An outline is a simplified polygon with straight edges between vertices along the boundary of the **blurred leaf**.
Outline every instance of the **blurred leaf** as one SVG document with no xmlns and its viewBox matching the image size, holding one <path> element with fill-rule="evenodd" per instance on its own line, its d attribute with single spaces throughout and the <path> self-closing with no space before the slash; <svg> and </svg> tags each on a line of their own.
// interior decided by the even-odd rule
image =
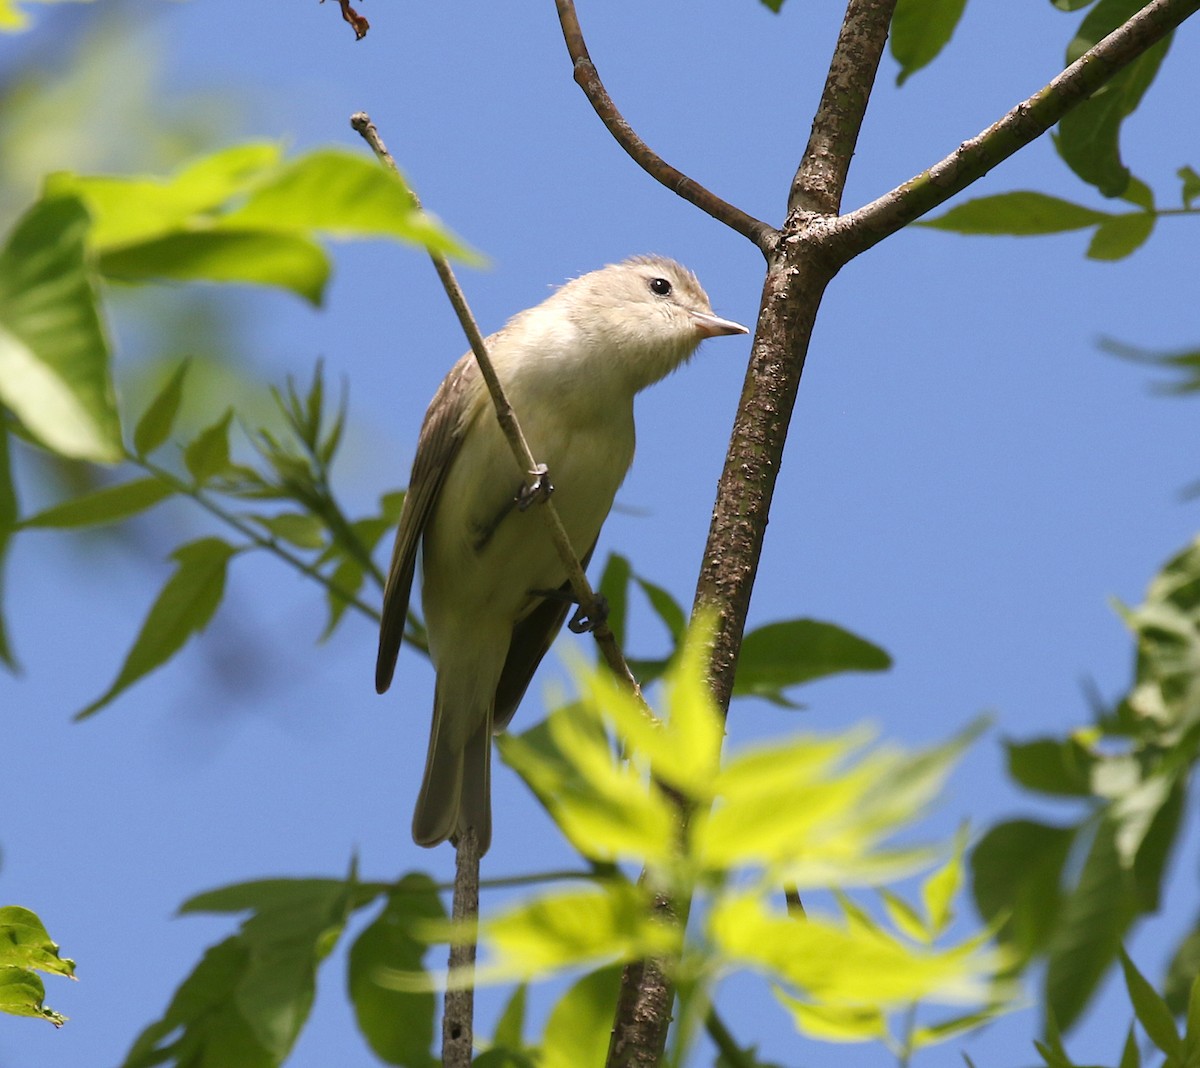
<svg viewBox="0 0 1200 1068">
<path fill-rule="evenodd" d="M 1149 48 L 1130 64 L 1120 70 L 1097 92 L 1067 113 L 1060 122 L 1055 143 L 1060 155 L 1076 174 L 1108 197 L 1122 196 L 1130 181 L 1131 173 L 1122 161 L 1119 144 L 1121 126 L 1125 118 L 1134 111 L 1157 73 L 1171 41 L 1169 36 Z M 1067 63 L 1072 62 L 1144 7 L 1144 0 L 1098 0 L 1081 24 L 1067 51 Z"/>
<path fill-rule="evenodd" d="M 325 527 L 319 516 L 307 513 L 281 513 L 273 516 L 254 516 L 253 518 L 274 536 L 299 548 L 313 550 L 322 549 L 326 544 Z"/>
<path fill-rule="evenodd" d="M 171 555 L 179 564 L 152 606 L 116 679 L 104 693 L 75 716 L 76 720 L 86 718 L 103 708 L 128 687 L 170 659 L 193 634 L 203 631 L 222 599 L 228 561 L 238 550 L 217 538 L 207 537 L 181 546 Z"/>
<path fill-rule="evenodd" d="M 610 881 L 590 888 L 565 890 L 525 900 L 496 915 L 480 919 L 480 944 L 489 950 L 489 961 L 478 969 L 484 982 L 503 978 L 542 979 L 560 969 L 590 967 L 607 962 L 672 955 L 679 951 L 680 931 L 656 918 L 645 891 L 622 881 Z"/>
<path fill-rule="evenodd" d="M 1113 217 L 1108 213 L 1098 211 L 1055 197 L 1028 191 L 1017 191 L 967 200 L 939 216 L 921 221 L 915 225 L 967 234 L 1029 236 L 1072 231 L 1100 224 Z"/>
<path fill-rule="evenodd" d="M 205 483 L 210 478 L 227 470 L 230 465 L 229 430 L 234 413 L 233 409 L 229 408 L 220 419 L 206 428 L 190 443 L 185 447 L 183 453 L 185 465 L 198 485 Z"/>
<path fill-rule="evenodd" d="M 1200 918 L 1197 918 L 1190 929 L 1177 946 L 1170 963 L 1164 986 L 1164 996 L 1174 1016 L 1183 1015 L 1188 1009 L 1196 979 L 1200 974 Z M 1200 1021 L 1198 1021 L 1194 1031 L 1200 1032 Z"/>
<path fill-rule="evenodd" d="M 956 833 L 953 854 L 941 867 L 923 880 L 921 887 L 921 895 L 928 927 L 935 938 L 945 932 L 954 918 L 954 903 L 962 884 L 964 872 L 964 857 L 969 838 L 968 827 L 964 822 Z"/>
<path fill-rule="evenodd" d="M 1200 196 L 1200 174 L 1190 166 L 1183 166 L 1177 171 L 1177 175 L 1182 181 L 1181 198 L 1185 206 L 1191 208 L 1194 200 Z"/>
<path fill-rule="evenodd" d="M 932 933 L 927 927 L 923 918 L 913 906 L 896 893 L 884 887 L 879 892 L 884 909 L 892 925 L 901 933 L 915 942 L 927 944 L 932 943 Z"/>
<path fill-rule="evenodd" d="M 897 85 L 902 85 L 908 77 L 932 61 L 948 43 L 962 15 L 967 0 L 899 0 L 894 9 L 889 39 L 892 55 L 900 65 L 901 69 L 897 77 Z"/>
<path fill-rule="evenodd" d="M 1136 1037 L 1135 1028 L 1131 1025 L 1127 1034 L 1118 1068 L 1140 1068 L 1140 1055 Z"/>
<path fill-rule="evenodd" d="M 683 609 L 670 593 L 663 588 L 647 580 L 635 576 L 635 580 L 646 596 L 655 612 L 666 626 L 676 645 L 681 640 L 687 628 L 687 617 Z"/>
<path fill-rule="evenodd" d="M 1127 930 L 1138 911 L 1137 897 L 1131 873 L 1120 865 L 1115 843 L 1115 828 L 1107 819 L 1099 824 L 1076 886 L 1063 897 L 1056 926 L 1050 940 L 1044 995 L 1046 1010 L 1064 1028 L 1069 1028 L 1078 1018 L 1116 957 Z"/>
<path fill-rule="evenodd" d="M 1182 1042 L 1178 1033 L 1172 1013 L 1164 1001 L 1142 975 L 1122 948 L 1120 958 L 1127 988 L 1137 1017 L 1146 1033 L 1159 1050 L 1171 1057 L 1179 1058 L 1182 1053 Z"/>
<path fill-rule="evenodd" d="M 19 525 L 23 528 L 67 528 L 97 525 L 118 522 L 141 513 L 173 495 L 174 491 L 170 485 L 155 477 L 148 477 L 110 486 L 63 502 L 22 520 Z"/>
<path fill-rule="evenodd" d="M 402 183 L 372 160 L 337 150 L 318 150 L 285 163 L 276 144 L 250 144 L 224 149 L 191 162 L 167 178 L 84 176 L 63 172 L 50 176 L 45 185 L 49 196 L 81 196 L 96 220 L 91 239 L 104 274 L 121 280 L 172 279 L 265 284 L 288 288 L 314 303 L 320 302 L 329 273 L 328 258 L 316 240 L 319 233 L 340 237 L 390 237 L 477 261 L 477 257 L 433 218 L 415 209 Z"/>
<path fill-rule="evenodd" d="M 316 969 L 341 936 L 348 913 L 375 896 L 351 882 L 327 879 L 266 881 L 226 888 L 255 910 L 235 935 L 210 948 L 176 992 L 163 1016 L 144 1030 L 128 1052 L 122 1068 L 148 1068 L 166 1063 L 182 1068 L 197 1066 L 228 1068 L 276 1068 L 287 1057 L 309 1013 L 314 998 Z M 186 902 L 184 911 L 201 911 L 204 899 L 219 900 L 222 890 Z M 263 898 L 254 904 L 257 889 L 263 891 Z"/>
<path fill-rule="evenodd" d="M 33 2 L 61 2 L 61 0 L 0 0 L 0 33 L 14 33 L 28 29 L 31 24 L 30 16 L 21 8 Z M 75 2 L 88 2 L 88 0 L 75 0 Z"/>
<path fill-rule="evenodd" d="M 803 922 L 774 911 L 759 897 L 730 893 L 715 902 L 707 927 L 713 944 L 728 961 L 766 971 L 804 993 L 806 1000 L 819 1004 L 896 1008 L 916 1001 L 979 998 L 980 980 L 995 964 L 992 955 L 970 942 L 946 950 L 911 946 L 880 931 L 853 925 L 844 927 L 812 914 Z"/>
<path fill-rule="evenodd" d="M 779 12 L 783 6 L 784 0 L 760 0 L 761 3 L 770 10 L 775 13 Z"/>
<path fill-rule="evenodd" d="M 1104 261 L 1115 261 L 1129 256 L 1148 240 L 1154 228 L 1157 216 L 1149 212 L 1138 212 L 1111 217 L 1096 228 L 1086 253 L 1089 259 Z"/>
<path fill-rule="evenodd" d="M 203 232 L 177 232 L 102 253 L 99 259 L 99 267 L 105 275 L 119 281 L 134 282 L 160 280 L 230 282 L 269 285 L 291 290 L 314 305 L 320 303 L 330 272 L 328 257 L 316 242 L 298 233 L 263 231 L 218 230 Z"/>
<path fill-rule="evenodd" d="M 1124 359 L 1156 367 L 1165 371 L 1182 373 L 1181 379 L 1176 382 L 1155 385 L 1155 391 L 1169 394 L 1180 395 L 1200 390 L 1200 348 L 1171 352 L 1149 350 L 1110 339 L 1101 339 L 1099 345 L 1105 351 Z"/>
<path fill-rule="evenodd" d="M 358 1025 L 374 1053 L 386 1063 L 416 1068 L 433 1068 L 440 1061 L 430 1052 L 435 1038 L 435 995 L 430 991 L 403 991 L 378 983 L 385 969 L 412 972 L 421 971 L 429 944 L 414 936 L 414 928 L 421 920 L 444 919 L 445 914 L 434 883 L 425 875 L 408 874 L 388 897 L 383 912 L 359 935 L 350 950 L 348 965 L 348 986 Z"/>
<path fill-rule="evenodd" d="M 1027 789 L 1053 796 L 1091 796 L 1090 773 L 1096 759 L 1075 736 L 1062 740 L 1046 738 L 1021 743 L 1005 740 L 1009 777 Z"/>
<path fill-rule="evenodd" d="M 4 611 L 4 568 L 8 545 L 14 532 L 19 510 L 15 486 L 13 482 L 9 449 L 9 434 L 2 418 L 0 418 L 0 661 L 12 671 L 18 671 L 18 665 L 8 637 Z"/>
<path fill-rule="evenodd" d="M 95 223 L 89 240 L 99 252 L 109 252 L 187 229 L 201 219 L 210 226 L 212 219 L 225 203 L 244 194 L 253 183 L 279 167 L 282 152 L 278 144 L 253 143 L 224 148 L 200 157 L 177 169 L 169 178 L 107 175 L 85 176 L 62 171 L 48 176 L 44 185 L 48 196 L 75 195 L 84 200 Z"/>
<path fill-rule="evenodd" d="M 879 748 L 859 754 L 867 739 L 862 730 L 831 738 L 803 737 L 736 754 L 718 774 L 713 790 L 722 803 L 692 829 L 697 856 L 710 868 L 721 870 L 744 864 L 772 866 L 780 881 L 800 887 L 874 884 L 906 874 L 930 861 L 928 849 L 885 850 L 879 844 L 913 820 L 936 794 L 971 734 L 966 734 L 948 744 L 910 754 Z"/>
<path fill-rule="evenodd" d="M 811 1004 L 791 995 L 775 986 L 773 992 L 782 1005 L 791 1013 L 796 1031 L 821 1042 L 861 1042 L 870 1040 L 887 1041 L 889 1034 L 886 1015 L 877 1007 L 866 1005 L 851 1005 Z"/>
<path fill-rule="evenodd" d="M 523 1036 L 526 1011 L 527 993 L 527 984 L 519 983 L 515 987 L 497 1023 L 493 1036 L 493 1044 L 511 1051 L 521 1051 L 525 1045 Z"/>
<path fill-rule="evenodd" d="M 677 822 L 674 808 L 658 788 L 651 788 L 637 769 L 617 759 L 603 730 L 596 706 L 580 703 L 553 710 L 544 722 L 519 735 L 503 734 L 497 740 L 503 760 L 525 780 L 571 842 L 587 856 L 607 860 L 619 857 L 664 862 L 673 854 L 677 837 Z M 609 678 L 607 685 L 614 700 L 631 702 L 639 715 L 640 707 Z M 605 684 L 598 677 L 593 680 L 602 689 Z"/>
<path fill-rule="evenodd" d="M 541 1049 L 541 1068 L 577 1068 L 581 1065 L 603 1064 L 608 1051 L 611 1034 L 614 1007 L 619 989 L 622 969 L 620 965 L 612 965 L 592 972 L 575 982 L 555 1004 L 546 1022 Z"/>
<path fill-rule="evenodd" d="M 1008 1010 L 1003 1004 L 992 1004 L 979 1011 L 952 1017 L 930 1025 L 915 1027 L 909 1039 L 909 1045 L 914 1050 L 920 1050 L 970 1032 L 978 1030 Z"/>
<path fill-rule="evenodd" d="M 121 433 L 109 367 L 108 346 L 83 245 L 89 226 L 88 215 L 76 198 L 38 201 L 18 222 L 0 254 L 0 400 L 42 444 L 63 456 L 109 463 L 121 459 Z"/>
<path fill-rule="evenodd" d="M 1095 0 L 1050 0 L 1053 7 L 1065 12 L 1073 12 L 1089 5 Z"/>
<path fill-rule="evenodd" d="M 1023 961 L 1044 950 L 1057 928 L 1062 898 L 1061 884 L 1063 868 L 1077 832 L 1074 827 L 1055 827 L 1027 820 L 1017 820 L 999 824 L 990 829 L 976 846 L 971 856 L 972 886 L 976 906 L 983 919 L 991 923 L 1004 922 L 999 934 L 1001 940 L 1012 946 Z"/>
<path fill-rule="evenodd" d="M 319 149 L 288 163 L 253 191 L 245 203 L 220 219 L 221 227 L 256 227 L 322 231 L 338 237 L 368 237 L 389 236 L 451 256 L 479 262 L 480 258 L 433 217 L 415 208 L 403 181 L 372 159 L 338 149 Z"/>
<path fill-rule="evenodd" d="M 628 560 L 617 553 L 610 553 L 605 565 L 598 589 L 599 593 L 606 598 L 609 610 L 606 622 L 613 634 L 618 646 L 624 649 L 628 601 L 628 586 L 632 576 L 632 570 Z"/>
<path fill-rule="evenodd" d="M 762 696 L 779 703 L 787 703 L 782 691 L 788 687 L 841 672 L 887 670 L 892 666 L 891 658 L 883 649 L 833 624 L 807 619 L 799 619 L 765 625 L 745 635 L 737 667 L 733 691 L 734 696 Z"/>
<path fill-rule="evenodd" d="M 185 359 L 167 380 L 146 409 L 136 426 L 133 439 L 135 452 L 139 456 L 145 456 L 154 451 L 164 443 L 170 434 L 181 404 L 183 384 L 190 364 Z"/>
</svg>

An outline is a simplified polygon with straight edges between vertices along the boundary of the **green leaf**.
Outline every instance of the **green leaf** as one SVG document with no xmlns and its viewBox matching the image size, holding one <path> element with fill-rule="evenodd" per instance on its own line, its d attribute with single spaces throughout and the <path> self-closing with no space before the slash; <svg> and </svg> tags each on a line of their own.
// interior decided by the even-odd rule
<svg viewBox="0 0 1200 1068">
<path fill-rule="evenodd" d="M 1169 966 L 1165 982 L 1164 996 L 1174 1015 L 1181 1015 L 1191 1011 L 1190 1003 L 1196 990 L 1196 979 L 1200 974 L 1200 918 L 1198 918 L 1176 948 Z M 1200 1038 L 1200 1014 L 1194 1026 L 1189 1020 L 1189 1033 L 1194 1033 Z"/>
<path fill-rule="evenodd" d="M 1016 782 L 1028 789 L 1053 796 L 1091 796 L 1090 776 L 1096 758 L 1075 736 L 1064 740 L 1046 738 L 1020 743 L 1005 740 L 1008 762 L 1008 774 Z"/>
<path fill-rule="evenodd" d="M 225 229 L 199 232 L 178 232 L 103 253 L 98 264 L 105 275 L 116 280 L 130 282 L 159 280 L 230 282 L 271 285 L 290 290 L 315 305 L 320 303 L 330 272 L 329 258 L 318 244 L 300 233 Z"/>
<path fill-rule="evenodd" d="M 18 670 L 18 665 L 8 637 L 3 609 L 4 567 L 7 549 L 16 525 L 19 508 L 11 468 L 9 448 L 9 435 L 2 419 L 0 419 L 0 661 L 12 671 Z"/>
<path fill-rule="evenodd" d="M 44 984 L 35 973 L 27 969 L 15 967 L 1 967 L 0 972 L 0 1012 L 43 1019 L 60 1028 L 68 1019 L 44 1005 Z"/>
<path fill-rule="evenodd" d="M 897 78 L 897 85 L 902 85 L 908 77 L 932 61 L 948 43 L 965 9 L 966 0 L 899 0 L 893 13 L 890 37 L 890 50 L 901 68 Z"/>
<path fill-rule="evenodd" d="M 1077 832 L 1074 827 L 1054 827 L 1028 820 L 1018 820 L 997 825 L 986 833 L 971 855 L 972 887 L 976 905 L 982 918 L 991 923 L 1004 922 L 1000 930 L 1000 939 L 1014 948 L 1022 961 L 1044 951 L 1056 929 L 1062 900 L 1060 885 L 1064 866 Z"/>
<path fill-rule="evenodd" d="M 347 881 L 326 879 L 266 881 L 227 888 L 254 910 L 237 934 L 209 949 L 175 994 L 164 1015 L 141 1033 L 128 1054 L 122 1068 L 145 1068 L 171 1061 L 177 1065 L 218 1066 L 222 1068 L 277 1068 L 287 1056 L 307 1018 L 314 998 L 316 968 L 334 947 L 343 930 L 348 912 L 372 900 L 377 893 Z M 220 897 L 219 891 L 190 900 L 184 910 L 196 912 L 198 901 Z"/>
<path fill-rule="evenodd" d="M 1104 351 L 1123 359 L 1152 366 L 1164 371 L 1181 373 L 1179 381 L 1168 383 L 1156 383 L 1153 388 L 1159 392 L 1176 395 L 1200 391 L 1200 348 L 1170 352 L 1162 352 L 1150 350 L 1109 339 L 1102 339 L 1099 344 Z"/>
<path fill-rule="evenodd" d="M 1086 253 L 1088 258 L 1101 261 L 1115 261 L 1129 256 L 1149 239 L 1158 217 L 1150 212 L 1137 212 L 1112 217 L 1097 227 Z"/>
<path fill-rule="evenodd" d="M 445 914 L 434 883 L 424 875 L 411 874 L 404 877 L 389 896 L 382 912 L 357 938 L 350 950 L 348 966 L 348 988 L 359 1028 L 375 1054 L 386 1063 L 416 1068 L 433 1068 L 439 1062 L 430 1051 L 434 1040 L 436 999 L 431 991 L 402 991 L 378 982 L 385 970 L 416 972 L 422 969 L 428 945 L 414 935 L 414 929 L 420 921 L 444 919 Z"/>
<path fill-rule="evenodd" d="M 52 974 L 74 978 L 75 961 L 60 957 L 58 944 L 52 941 L 41 920 L 32 911 L 19 906 L 2 906 L 0 910 L 0 968 L 17 967 L 37 970 Z"/>
<path fill-rule="evenodd" d="M 214 476 L 227 470 L 230 466 L 229 428 L 235 411 L 231 408 L 226 411 L 222 417 L 205 429 L 190 443 L 184 449 L 184 462 L 196 483 L 201 485 Z"/>
<path fill-rule="evenodd" d="M 716 901 L 707 922 L 709 939 L 726 966 L 741 964 L 761 970 L 798 989 L 818 1005 L 869 1006 L 875 1010 L 893 1008 L 924 1000 L 953 1001 L 980 994 L 979 979 L 996 964 L 990 955 L 971 942 L 944 950 L 912 946 L 879 930 L 870 930 L 854 924 L 845 927 L 819 915 L 810 915 L 802 922 L 775 910 L 758 896 L 728 892 Z"/>
<path fill-rule="evenodd" d="M 687 616 L 679 604 L 670 593 L 660 586 L 636 576 L 635 580 L 649 601 L 655 612 L 666 626 L 676 645 L 681 640 L 687 629 Z"/>
<path fill-rule="evenodd" d="M 169 660 L 193 634 L 200 632 L 207 626 L 222 598 L 228 561 L 238 550 L 216 537 L 206 537 L 182 546 L 171 555 L 179 565 L 156 599 L 116 679 L 104 693 L 75 716 L 76 720 L 88 717 L 104 707 L 131 685 Z"/>
<path fill-rule="evenodd" d="M 1179 1057 L 1182 1051 L 1182 1043 L 1172 1014 L 1165 1002 L 1142 975 L 1122 948 L 1120 958 L 1128 991 L 1138 1019 L 1147 1035 L 1161 1051 L 1170 1057 Z"/>
<path fill-rule="evenodd" d="M 1094 0 L 1050 0 L 1052 6 L 1063 12 L 1072 12 L 1083 8 L 1094 2 Z"/>
<path fill-rule="evenodd" d="M 869 1005 L 814 1004 L 793 996 L 776 986 L 772 992 L 792 1017 L 794 1026 L 799 1033 L 822 1042 L 832 1043 L 845 1042 L 886 1041 L 889 1037 L 887 1018 L 884 1012 L 877 1007 Z"/>
<path fill-rule="evenodd" d="M 677 929 L 655 918 L 645 891 L 622 881 L 613 881 L 582 889 L 566 889 L 523 901 L 498 914 L 480 919 L 480 944 L 489 950 L 489 962 L 478 969 L 481 976 L 489 981 L 499 978 L 545 979 L 553 971 L 652 956 L 667 956 L 678 951 L 681 935 Z"/>
<path fill-rule="evenodd" d="M 609 612 L 606 622 L 619 646 L 623 647 L 625 641 L 628 598 L 628 586 L 632 576 L 632 570 L 628 560 L 617 553 L 609 553 L 597 592 L 607 599 Z"/>
<path fill-rule="evenodd" d="M 315 550 L 324 548 L 326 543 L 326 527 L 318 516 L 305 513 L 282 513 L 271 516 L 254 516 L 253 518 L 274 536 L 299 548 Z"/>
<path fill-rule="evenodd" d="M 940 216 L 922 221 L 916 225 L 968 234 L 1027 236 L 1066 232 L 1094 226 L 1113 217 L 1108 213 L 1097 211 L 1075 203 L 1037 192 L 1017 191 L 965 201 Z"/>
<path fill-rule="evenodd" d="M 1045 981 L 1045 1005 L 1063 1028 L 1071 1026 L 1083 1010 L 1117 954 L 1125 934 L 1138 911 L 1137 896 L 1131 873 L 1121 866 L 1115 844 L 1115 828 L 1107 819 L 1099 825 L 1075 889 L 1064 897 L 1052 939 Z"/>
<path fill-rule="evenodd" d="M 604 1063 L 610 1040 L 614 1007 L 620 984 L 622 967 L 614 965 L 589 973 L 572 985 L 551 1010 L 543 1035 L 541 1068 L 577 1068 L 581 1065 L 598 1065 Z"/>
<path fill-rule="evenodd" d="M 497 1023 L 493 1037 L 493 1045 L 512 1051 L 521 1051 L 525 1045 L 523 1037 L 528 985 L 521 983 L 516 985 Z"/>
<path fill-rule="evenodd" d="M 954 918 L 953 903 L 961 887 L 964 871 L 964 856 L 969 837 L 967 824 L 963 823 L 956 834 L 953 853 L 944 865 L 931 874 L 921 884 L 921 894 L 927 925 L 935 938 L 945 932 Z"/>
<path fill-rule="evenodd" d="M 1128 1031 L 1118 1068 L 1140 1068 L 1140 1056 L 1134 1027 L 1132 1025 Z"/>
<path fill-rule="evenodd" d="M 84 246 L 90 219 L 76 199 L 40 200 L 20 219 L 0 254 L 0 402 L 15 414 L 29 433 L 48 448 L 64 456 L 108 463 L 117 462 L 122 456 L 120 424 L 110 375 L 108 346 Z"/>
<path fill-rule="evenodd" d="M 168 177 L 128 176 L 82 176 L 63 171 L 49 175 L 45 184 L 47 196 L 76 196 L 82 199 L 95 223 L 89 239 L 96 250 L 105 253 L 206 223 L 210 225 L 219 209 L 279 166 L 282 151 L 277 144 L 253 143 L 226 148 L 189 162 Z"/>
<path fill-rule="evenodd" d="M 788 687 L 842 672 L 887 670 L 892 666 L 891 658 L 883 649 L 833 624 L 809 619 L 800 619 L 765 625 L 750 632 L 744 638 L 737 668 L 733 691 L 734 696 L 762 696 L 777 702 L 784 702 L 782 691 Z"/>
<path fill-rule="evenodd" d="M 252 192 L 245 203 L 220 219 L 222 227 L 309 230 L 320 230 L 339 237 L 391 236 L 423 248 L 478 262 L 480 258 L 431 216 L 415 208 L 404 182 L 372 159 L 338 149 L 320 149 L 291 162 Z"/>
<path fill-rule="evenodd" d="M 22 520 L 20 524 L 21 528 L 67 528 L 98 525 L 119 522 L 145 511 L 174 494 L 172 487 L 158 478 L 148 477 L 107 487 L 61 503 Z"/>
<path fill-rule="evenodd" d="M 172 429 L 181 404 L 183 383 L 190 363 L 185 359 L 168 379 L 149 405 L 136 426 L 133 441 L 136 454 L 144 457 L 159 448 L 167 439 Z"/>
<path fill-rule="evenodd" d="M 1185 207 L 1191 208 L 1194 200 L 1200 197 L 1200 174 L 1190 166 L 1185 165 L 1177 171 L 1177 175 L 1182 181 L 1181 198 Z"/>
<path fill-rule="evenodd" d="M 1060 122 L 1055 143 L 1060 155 L 1077 175 L 1109 197 L 1122 196 L 1130 181 L 1131 173 L 1122 161 L 1119 143 L 1121 126 L 1125 118 L 1134 111 L 1154 78 L 1171 42 L 1169 36 L 1144 52 L 1089 98 L 1068 112 Z M 1144 0 L 1099 0 L 1084 19 L 1067 50 L 1067 63 L 1072 62 L 1113 30 L 1124 23 L 1144 7 Z"/>
</svg>

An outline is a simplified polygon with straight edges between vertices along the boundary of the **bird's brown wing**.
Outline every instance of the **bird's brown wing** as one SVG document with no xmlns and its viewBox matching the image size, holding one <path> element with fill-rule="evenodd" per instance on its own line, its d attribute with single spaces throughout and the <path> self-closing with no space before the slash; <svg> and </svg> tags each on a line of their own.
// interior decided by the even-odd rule
<svg viewBox="0 0 1200 1068">
<path fill-rule="evenodd" d="M 379 693 L 386 691 L 391 682 L 405 627 L 418 550 L 423 533 L 447 474 L 458 452 L 468 421 L 468 407 L 475 394 L 471 387 L 479 373 L 474 357 L 468 353 L 451 370 L 439 387 L 428 409 L 421 429 L 408 488 L 400 516 L 384 598 L 376 670 L 376 688 Z"/>
<path fill-rule="evenodd" d="M 497 688 L 493 718 L 493 731 L 498 732 L 505 729 L 512 718 L 538 666 L 552 644 L 572 603 L 570 599 L 572 593 L 569 581 L 559 588 L 562 598 L 546 598 L 527 616 L 514 627 L 509 650 Z M 581 560 L 583 568 L 587 568 L 596 545 L 595 540 Z"/>
</svg>

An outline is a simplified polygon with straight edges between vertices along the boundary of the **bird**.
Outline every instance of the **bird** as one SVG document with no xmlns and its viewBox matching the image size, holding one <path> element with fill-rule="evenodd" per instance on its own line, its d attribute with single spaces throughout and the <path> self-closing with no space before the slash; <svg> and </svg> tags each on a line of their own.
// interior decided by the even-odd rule
<svg viewBox="0 0 1200 1068">
<path fill-rule="evenodd" d="M 508 726 L 538 666 L 561 627 L 572 599 L 565 569 L 534 506 L 527 507 L 525 479 L 502 432 L 475 356 L 470 351 L 453 366 L 435 393 L 421 427 L 385 585 L 376 670 L 376 690 L 382 695 L 392 682 L 420 556 L 422 608 L 436 684 L 426 764 L 412 823 L 413 841 L 429 848 L 473 829 L 482 856 L 493 837 L 490 789 L 491 738 Z M 654 255 L 634 257 L 573 278 L 536 306 L 517 314 L 484 343 L 534 457 L 547 471 L 555 504 L 572 546 L 585 567 L 635 452 L 634 397 L 687 361 L 704 338 L 749 333 L 745 325 L 717 316 L 694 273 L 669 258 Z"/>
</svg>

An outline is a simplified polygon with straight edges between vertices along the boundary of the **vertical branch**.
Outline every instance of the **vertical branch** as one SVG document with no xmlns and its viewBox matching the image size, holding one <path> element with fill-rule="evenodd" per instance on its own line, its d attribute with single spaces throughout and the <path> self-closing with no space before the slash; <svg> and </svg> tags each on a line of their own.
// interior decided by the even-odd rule
<svg viewBox="0 0 1200 1068">
<path fill-rule="evenodd" d="M 476 957 L 476 939 L 473 925 L 470 938 L 463 940 L 457 937 L 451 946 L 449 957 L 449 982 L 444 1001 L 442 1058 L 443 1068 L 470 1068 L 473 1050 L 473 976 Z M 477 837 L 474 828 L 468 828 L 456 842 L 456 870 L 451 918 L 457 924 L 475 924 L 478 916 L 480 858 Z"/>
</svg>

